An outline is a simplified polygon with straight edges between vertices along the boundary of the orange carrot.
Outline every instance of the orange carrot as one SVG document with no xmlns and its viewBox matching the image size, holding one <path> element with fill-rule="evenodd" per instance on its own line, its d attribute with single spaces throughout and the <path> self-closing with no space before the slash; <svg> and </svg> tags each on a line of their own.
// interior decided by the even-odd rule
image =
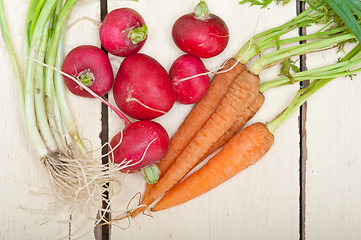
<svg viewBox="0 0 361 240">
<path fill-rule="evenodd" d="M 220 148 L 230 140 L 247 122 L 253 118 L 253 117 L 259 110 L 262 106 L 264 102 L 265 98 L 263 94 L 259 93 L 254 101 L 238 118 L 223 136 L 208 150 L 206 154 L 201 158 L 199 163 L 201 162 L 214 152 Z"/>
<path fill-rule="evenodd" d="M 209 89 L 203 98 L 198 102 L 194 106 L 171 139 L 169 145 L 168 150 L 164 158 L 157 165 L 161 173 L 160 178 L 164 174 L 177 158 L 195 135 L 204 125 L 209 119 L 216 109 L 227 91 L 239 74 L 246 70 L 246 66 L 237 62 L 231 58 L 226 61 L 223 68 L 219 70 L 213 78 Z M 150 184 L 146 184 L 145 190 L 143 195 L 143 199 L 145 198 L 152 187 Z M 132 217 L 134 217 L 145 208 L 140 208 L 133 213 Z"/>
<path fill-rule="evenodd" d="M 259 91 L 260 82 L 259 77 L 247 71 L 244 71 L 238 76 L 229 89 L 214 113 L 205 125 L 199 130 L 191 141 L 168 170 L 150 190 L 146 198 L 140 203 L 148 206 L 156 200 L 156 199 L 169 190 L 183 178 L 195 165 L 199 160 L 212 146 L 231 126 L 241 113 L 245 111 L 248 106 L 254 101 Z M 145 208 L 139 208 L 133 213 L 133 217 Z"/>
<path fill-rule="evenodd" d="M 246 66 L 236 62 L 234 59 L 228 59 L 224 65 L 224 68 L 220 69 L 221 73 L 215 75 L 207 92 L 203 98 L 197 103 L 189 113 L 184 121 L 180 126 L 177 131 L 171 139 L 169 145 L 168 152 L 159 164 L 157 165 L 161 172 L 161 176 L 163 175 L 181 153 L 195 135 L 205 124 L 218 106 L 227 91 L 238 75 L 246 70 Z M 223 71 L 230 69 L 229 71 L 224 72 Z"/>
<path fill-rule="evenodd" d="M 247 108 L 245 112 L 238 117 L 238 118 L 225 134 L 208 150 L 198 162 L 195 166 L 196 166 L 205 160 L 207 157 L 220 148 L 230 140 L 233 135 L 237 132 L 256 114 L 263 104 L 265 99 L 263 94 L 259 93 L 253 103 Z M 150 190 L 153 185 L 147 183 L 143 194 L 143 198 L 146 198 Z"/>
<path fill-rule="evenodd" d="M 189 172 L 198 165 L 204 161 L 207 157 L 226 144 L 248 121 L 253 118 L 253 117 L 263 105 L 265 98 L 263 94 L 259 93 L 256 98 L 249 106 L 238 118 L 223 136 L 207 151 L 197 163 Z M 150 189 L 146 191 L 147 195 Z"/>
<path fill-rule="evenodd" d="M 333 80 L 333 78 L 327 79 L 317 79 L 312 81 L 307 87 L 300 89 L 288 107 L 286 108 L 272 120 L 266 124 L 260 123 L 256 123 L 242 130 L 233 137 L 230 140 L 219 153 L 209 160 L 207 164 L 187 178 L 171 190 L 154 206 L 153 211 L 165 209 L 188 201 L 212 189 L 231 178 L 248 167 L 252 165 L 264 156 L 272 146 L 274 141 L 274 132 L 280 126 L 291 116 L 295 113 L 300 106 L 306 102 L 309 97 L 329 82 Z M 355 55 L 355 52 L 359 52 L 359 48 L 354 48 L 358 50 L 350 53 Z M 163 179 L 172 168 L 164 175 Z"/>
<path fill-rule="evenodd" d="M 213 189 L 219 185 L 255 163 L 259 160 L 266 154 L 273 144 L 274 140 L 274 136 L 263 123 L 255 123 L 245 128 L 236 134 L 222 149 L 222 150 L 209 160 L 207 164 L 180 183 L 167 193 L 152 209 L 152 211 L 157 211 L 169 208 L 181 204 L 201 195 Z"/>
</svg>

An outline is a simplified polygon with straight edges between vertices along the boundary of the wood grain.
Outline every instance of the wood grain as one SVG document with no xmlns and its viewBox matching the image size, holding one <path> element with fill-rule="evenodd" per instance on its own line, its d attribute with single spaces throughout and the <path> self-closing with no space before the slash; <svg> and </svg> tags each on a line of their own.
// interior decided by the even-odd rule
<svg viewBox="0 0 361 240">
<path fill-rule="evenodd" d="M 69 210 L 58 203 L 56 208 L 54 207 L 55 199 L 50 186 L 48 174 L 35 154 L 30 143 L 22 120 L 13 71 L 2 38 L 0 38 L 0 69 L 4 86 L 0 91 L 5 100 L 1 102 L 1 107 L 2 120 L 0 124 L 1 128 L 1 133 L 4 137 L 4 141 L 1 141 L 0 154 L 2 165 L 0 172 L 0 192 L 1 196 L 0 205 L 0 239 L 68 239 L 72 237 L 80 237 L 84 239 L 94 239 L 93 227 L 95 222 L 96 210 L 86 216 L 71 214 Z M 92 143 L 94 148 L 99 148 L 100 144 L 99 134 L 101 129 L 100 114 L 100 104 L 94 100 L 81 99 L 69 94 L 69 98 L 75 118 L 78 122 L 81 136 L 85 139 L 89 139 Z M 21 57 L 21 49 L 23 28 L 28 2 L 19 0 L 13 1 L 5 0 L 4 3 L 9 23 L 12 38 L 19 57 Z M 65 42 L 65 54 L 76 46 L 83 44 L 91 44 L 101 46 L 97 37 L 98 28 L 88 21 L 82 21 L 68 30 Z M 70 24 L 79 17 L 86 16 L 99 20 L 100 8 L 97 1 L 79 1 L 76 6 L 69 21 Z M 96 151 L 92 154 L 100 156 L 100 151 Z"/>
<path fill-rule="evenodd" d="M 153 214 L 153 218 L 140 215 L 136 218 L 131 220 L 131 225 L 126 231 L 114 226 L 112 230 L 112 239 L 122 238 L 127 239 L 227 239 L 297 239 L 299 227 L 298 217 L 299 207 L 299 149 L 298 116 L 296 115 L 277 131 L 275 145 L 263 160 L 207 194 L 182 205 L 168 210 Z M 230 42 L 225 51 L 220 55 L 211 59 L 203 59 L 208 69 L 215 69 L 226 59 L 235 54 L 242 45 L 253 35 L 269 27 L 275 26 L 295 16 L 295 3 L 283 8 L 272 6 L 268 9 L 250 8 L 246 6 L 240 6 L 237 1 L 212 1 L 207 1 L 212 12 L 224 18 L 230 29 Z M 173 22 L 182 15 L 192 11 L 198 1 L 173 1 L 172 5 L 166 4 L 160 0 L 153 0 L 136 3 L 109 1 L 109 10 L 124 6 L 133 8 L 143 15 L 149 29 L 149 38 L 141 52 L 154 56 L 168 71 L 173 61 L 182 53 L 174 44 L 171 37 L 171 30 Z M 266 101 L 263 108 L 252 121 L 269 121 L 288 104 L 298 87 L 295 86 L 272 90 L 266 93 Z M 120 211 L 126 208 L 129 201 L 137 192 L 143 191 L 144 185 L 142 178 L 138 175 L 124 176 L 122 193 L 113 200 L 112 209 Z M 163 117 L 155 120 L 165 126 L 171 136 L 191 108 L 176 103 L 172 110 Z M 277 75 L 276 70 L 267 70 L 260 76 L 265 80 L 271 79 Z M 122 228 L 128 227 L 128 220 L 116 222 Z M 113 58 L 113 62 L 121 62 L 121 59 Z M 117 123 L 116 119 L 112 118 L 111 123 Z M 115 134 L 110 127 L 111 137 Z M 137 200 L 133 200 L 132 206 L 136 205 Z"/>
<path fill-rule="evenodd" d="M 4 137 L 0 144 L 0 239 L 96 239 L 102 240 L 115 239 L 212 239 L 266 239 L 286 240 L 291 239 L 344 239 L 357 240 L 360 235 L 361 212 L 360 208 L 361 200 L 361 150 L 360 146 L 361 132 L 361 106 L 359 94 L 361 90 L 361 78 L 356 76 L 353 81 L 346 78 L 336 79 L 310 99 L 301 116 L 296 114 L 275 132 L 275 144 L 265 158 L 245 171 L 205 195 L 172 209 L 155 213 L 151 217 L 139 215 L 136 219 L 115 221 L 111 229 L 93 229 L 98 208 L 85 216 L 73 215 L 65 208 L 61 208 L 55 213 L 51 207 L 55 200 L 51 192 L 48 175 L 36 156 L 29 142 L 20 111 L 13 71 L 3 42 L 0 37 L 0 68 L 3 84 L 0 93 L 4 100 L 0 102 L 2 118 L 0 122 L 0 132 Z M 130 7 L 139 12 L 144 18 L 149 30 L 149 37 L 141 52 L 154 57 L 168 70 L 175 59 L 183 53 L 176 47 L 171 38 L 171 26 L 179 16 L 192 11 L 198 0 L 175 0 L 170 3 L 162 0 L 119 1 L 115 0 L 78 1 L 69 22 L 85 16 L 101 20 L 101 6 L 109 11 L 121 7 Z M 266 8 L 242 6 L 233 0 L 207 0 L 210 10 L 224 19 L 230 30 L 230 42 L 225 51 L 216 57 L 203 60 L 209 70 L 215 69 L 226 59 L 235 54 L 250 37 L 263 30 L 280 24 L 294 17 L 297 12 L 296 1 L 284 7 L 272 5 Z M 112 112 L 107 110 L 96 100 L 82 99 L 69 94 L 74 115 L 78 122 L 81 136 L 91 141 L 93 149 L 97 149 L 93 154 L 101 159 L 101 137 L 104 144 L 122 128 L 122 123 Z M 125 211 L 129 202 L 132 207 L 137 204 L 137 198 L 131 201 L 132 197 L 144 190 L 144 181 L 140 174 L 118 174 L 121 186 L 110 183 L 112 218 Z M 265 94 L 266 100 L 263 107 L 251 121 L 267 122 L 287 106 L 300 86 L 296 85 L 269 90 Z M 65 54 L 77 45 L 88 44 L 100 46 L 97 26 L 87 21 L 81 21 L 68 31 L 66 38 Z M 20 55 L 24 20 L 28 1 L 14 0 L 3 0 L 17 51 Z M 171 137 L 192 107 L 176 103 L 169 113 L 155 120 L 163 125 Z M 337 53 L 332 51 L 309 54 L 304 61 L 310 69 L 334 60 Z M 277 67 L 264 71 L 260 77 L 264 81 L 277 77 Z M 109 55 L 115 74 L 124 59 Z M 108 96 L 110 101 L 114 103 L 111 91 Z M 294 31 L 289 36 L 296 36 L 300 32 Z M 307 158 L 307 166 L 300 157 Z M 301 129 L 299 123 L 301 117 Z"/>
</svg>

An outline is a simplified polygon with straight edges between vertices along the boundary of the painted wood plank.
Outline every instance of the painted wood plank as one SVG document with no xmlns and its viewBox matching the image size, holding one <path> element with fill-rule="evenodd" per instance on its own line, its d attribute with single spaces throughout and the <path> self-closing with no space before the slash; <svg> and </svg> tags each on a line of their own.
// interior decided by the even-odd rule
<svg viewBox="0 0 361 240">
<path fill-rule="evenodd" d="M 352 79 L 346 78 L 336 79 L 327 85 L 308 101 L 307 120 L 306 124 L 308 157 L 306 167 L 306 239 L 359 239 L 360 234 L 361 212 L 360 208 L 361 198 L 360 184 L 361 168 L 361 151 L 360 144 L 361 130 L 360 126 L 361 116 L 360 92 L 361 86 L 361 77 L 357 76 Z M 316 54 L 308 58 L 307 65 L 311 67 L 330 62 L 335 61 L 339 55 L 334 51 L 330 51 L 324 54 Z"/>
<path fill-rule="evenodd" d="M 2 38 L 0 44 L 0 57 L 2 78 L 4 86 L 0 91 L 5 100 L 1 104 L 2 113 L 1 132 L 5 139 L 1 141 L 0 154 L 2 165 L 0 172 L 0 192 L 1 196 L 0 205 L 0 239 L 68 239 L 70 234 L 74 237 L 82 237 L 82 239 L 94 239 L 93 229 L 97 208 L 86 215 L 72 215 L 70 220 L 70 210 L 65 206 L 58 206 L 58 212 L 53 211 L 55 199 L 51 191 L 48 174 L 36 156 L 29 141 L 22 119 L 15 84 L 14 76 Z M 101 130 L 100 113 L 100 103 L 94 100 L 82 99 L 69 94 L 72 109 L 82 137 L 91 141 L 95 150 L 94 155 L 100 157 L 100 151 L 95 149 L 100 147 L 99 134 Z M 20 55 L 23 30 L 23 24 L 27 9 L 28 1 L 15 1 L 3 0 L 8 14 L 10 29 L 18 52 Z M 86 21 L 81 21 L 69 30 L 65 43 L 65 54 L 74 47 L 83 44 L 100 45 L 97 35 L 98 27 Z M 74 10 L 70 23 L 83 16 L 99 19 L 100 10 L 98 1 L 79 1 Z"/>
<path fill-rule="evenodd" d="M 95 151 L 91 153 L 91 157 L 101 162 L 101 143 L 100 139 L 101 127 L 101 105 L 98 100 L 92 99 L 87 99 L 76 96 L 68 92 L 69 101 L 72 106 L 73 113 L 78 122 L 78 126 L 80 134 L 83 138 L 89 152 L 90 151 Z M 66 54 L 75 47 L 82 45 L 91 45 L 100 47 L 100 41 L 98 35 L 98 25 L 92 22 L 85 20 L 81 20 L 68 30 L 66 36 L 64 50 Z M 95 224 L 98 211 L 101 207 L 101 203 L 99 202 L 98 208 L 87 211 L 85 215 L 81 214 L 73 214 L 72 231 L 73 238 L 81 237 L 81 239 L 95 239 L 94 232 L 94 224 Z M 69 24 L 71 24 L 83 17 L 88 17 L 96 21 L 100 21 L 100 1 L 78 1 L 69 20 Z"/>
<path fill-rule="evenodd" d="M 299 224 L 299 187 L 298 183 L 299 171 L 298 161 L 299 157 L 299 149 L 298 120 L 296 114 L 276 132 L 276 140 L 275 144 L 267 156 L 258 163 L 216 189 L 200 197 L 180 206 L 153 214 L 153 218 L 145 216 L 140 216 L 130 221 L 130 228 L 128 220 L 114 222 L 112 229 L 112 239 L 142 239 L 146 238 L 169 239 L 297 239 Z M 278 25 L 295 16 L 296 12 L 295 3 L 282 8 L 274 6 L 261 10 L 257 7 L 240 6 L 237 1 L 223 1 L 209 0 L 207 2 L 212 12 L 222 17 L 227 23 L 230 29 L 230 42 L 227 48 L 221 55 L 204 61 L 208 69 L 215 69 L 225 60 L 235 54 L 240 47 L 253 35 L 265 29 Z M 192 11 L 198 1 L 173 1 L 171 5 L 160 0 L 144 0 L 137 2 L 123 2 L 109 1 L 109 11 L 121 7 L 130 7 L 138 11 L 144 18 L 149 29 L 149 37 L 144 47 L 141 51 L 156 58 L 168 71 L 172 63 L 182 52 L 174 46 L 171 36 L 171 26 L 179 16 Z M 252 121 L 269 121 L 289 103 L 298 87 L 294 86 L 271 90 L 265 94 L 267 99 L 263 108 Z M 143 192 L 144 182 L 139 174 L 126 175 L 118 174 L 123 184 L 121 191 L 114 199 L 112 203 L 113 217 L 125 209 L 131 198 L 138 192 Z M 155 120 L 163 125 L 172 136 L 192 106 L 184 106 L 176 103 L 170 112 Z M 110 126 L 111 136 L 115 135 L 121 125 L 119 121 L 111 113 Z M 260 76 L 265 80 L 269 80 L 277 76 L 276 69 L 266 71 Z M 123 59 L 111 56 L 115 71 Z M 138 200 L 132 200 L 131 205 L 135 205 Z"/>
</svg>

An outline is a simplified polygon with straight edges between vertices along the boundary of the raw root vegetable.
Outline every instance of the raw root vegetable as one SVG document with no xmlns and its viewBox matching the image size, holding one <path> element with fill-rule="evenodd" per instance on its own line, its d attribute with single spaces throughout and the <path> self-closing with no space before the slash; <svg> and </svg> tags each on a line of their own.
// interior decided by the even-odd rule
<svg viewBox="0 0 361 240">
<path fill-rule="evenodd" d="M 186 14 L 177 19 L 172 28 L 172 36 L 175 43 L 182 51 L 202 58 L 211 58 L 221 53 L 227 46 L 229 39 L 229 31 L 225 22 L 219 17 L 213 14 L 211 14 L 205 1 L 201 1 L 196 7 L 193 13 Z"/>
<path fill-rule="evenodd" d="M 195 135 L 201 129 L 211 116 L 219 104 L 224 95 L 237 76 L 247 68 L 243 65 L 238 63 L 233 59 L 229 59 L 224 63 L 222 68 L 218 71 L 211 82 L 209 89 L 201 100 L 197 102 L 172 138 L 171 138 L 168 152 L 162 161 L 158 165 L 162 174 L 169 168 Z"/>
<path fill-rule="evenodd" d="M 361 63 L 361 45 L 358 45 L 348 53 L 340 62 L 324 67 L 305 71 L 302 75 L 308 80 L 315 79 L 305 88 L 299 90 L 290 105 L 271 121 L 265 124 L 259 122 L 251 125 L 242 130 L 232 137 L 224 147 L 201 168 L 171 190 L 152 208 L 152 211 L 158 211 L 172 207 L 188 201 L 201 195 L 211 190 L 234 176 L 248 167 L 252 165 L 262 158 L 272 146 L 274 141 L 274 132 L 311 96 L 321 88 L 338 76 L 345 76 L 354 74 L 361 71 L 361 68 L 350 70 Z M 277 79 L 272 83 L 280 83 L 282 79 Z M 300 81 L 300 76 L 296 75 L 296 81 Z M 327 75 L 324 71 L 328 71 Z"/>
<path fill-rule="evenodd" d="M 25 26 L 23 38 L 23 69 L 21 69 L 11 41 L 2 0 L 0 0 L 0 27 L 5 44 L 7 48 L 16 74 L 17 86 L 22 111 L 27 132 L 35 153 L 49 174 L 49 183 L 56 198 L 54 207 L 63 206 L 71 210 L 72 214 L 77 213 L 87 214 L 94 212 L 94 208 L 99 208 L 102 201 L 109 201 L 103 194 L 105 184 L 111 182 L 119 182 L 114 173 L 121 169 L 116 166 L 104 165 L 99 162 L 99 157 L 93 158 L 83 144 L 78 132 L 66 95 L 66 89 L 60 70 L 63 58 L 63 43 L 66 30 L 66 23 L 77 0 L 50 0 L 44 1 L 30 0 L 25 22 Z M 108 209 L 104 209 L 95 225 L 104 220 Z M 82 83 L 74 78 L 74 82 Z"/>
<path fill-rule="evenodd" d="M 273 144 L 274 140 L 273 134 L 269 132 L 265 125 L 261 123 L 255 123 L 242 130 L 238 133 L 213 157 L 201 168 L 171 190 L 150 210 L 153 211 L 157 211 L 169 208 L 178 205 L 203 194 L 209 191 L 237 174 L 262 158 L 266 154 Z"/>
<path fill-rule="evenodd" d="M 168 150 L 165 156 L 158 165 L 162 177 L 164 174 L 174 162 L 186 147 L 199 130 L 201 129 L 211 116 L 217 107 L 230 86 L 239 74 L 243 72 L 246 68 L 245 65 L 240 64 L 232 59 L 228 59 L 222 66 L 222 68 L 216 73 L 211 82 L 209 89 L 201 100 L 197 102 L 173 136 L 170 141 Z M 152 185 L 147 184 L 143 196 L 143 200 L 147 197 L 148 193 L 152 187 Z M 145 209 L 145 207 L 140 207 L 132 213 L 132 217 L 134 217 L 139 213 Z"/>
<path fill-rule="evenodd" d="M 133 173 L 157 163 L 163 158 L 168 148 L 169 138 L 166 130 L 158 123 L 151 121 L 137 121 L 126 126 L 124 130 L 113 137 L 110 143 L 110 156 L 114 163 L 125 167 L 121 169 L 121 172 L 128 173 Z"/>
<path fill-rule="evenodd" d="M 245 112 L 240 115 L 235 121 L 231 127 L 223 134 L 221 138 L 219 138 L 217 142 L 205 153 L 199 161 L 197 165 L 207 158 L 210 155 L 227 143 L 243 126 L 253 118 L 260 109 L 264 103 L 265 99 L 264 95 L 262 93 L 258 93 L 255 100 L 251 103 L 245 111 Z"/>
<path fill-rule="evenodd" d="M 125 58 L 121 64 L 115 79 L 113 93 L 115 102 L 122 112 L 133 118 L 141 120 L 150 120 L 161 116 L 168 112 L 172 107 L 175 101 L 175 93 L 167 71 L 153 58 L 147 55 L 139 53 L 136 53 Z"/>
<path fill-rule="evenodd" d="M 106 50 L 110 53 L 117 56 L 125 57 L 138 52 L 142 48 L 146 41 L 147 37 L 147 27 L 142 17 L 139 13 L 132 9 L 128 8 L 120 8 L 114 10 L 107 14 L 100 28 L 99 34 L 101 43 Z"/>
<path fill-rule="evenodd" d="M 202 167 L 172 189 L 152 208 L 152 212 L 162 210 L 179 205 L 197 197 L 213 189 L 219 185 L 225 182 L 261 159 L 268 151 L 272 147 L 274 140 L 274 132 L 312 95 L 326 84 L 334 79 L 329 75 L 321 79 L 316 78 L 308 87 L 299 90 L 290 105 L 276 117 L 271 121 L 265 124 L 259 122 L 251 125 L 245 128 L 232 137 L 224 147 Z M 344 63 L 350 63 L 349 61 L 361 63 L 361 52 L 360 54 L 361 45 L 357 45 L 343 60 Z M 361 71 L 361 68 L 349 72 L 340 68 L 333 71 L 339 71 L 340 75 L 352 74 Z M 318 68 L 318 72 L 322 74 L 322 68 Z M 352 64 L 347 67 L 353 67 Z M 311 70 L 310 74 L 315 71 Z"/>
<path fill-rule="evenodd" d="M 75 48 L 70 51 L 65 58 L 62 65 L 62 71 L 74 77 L 83 84 L 88 87 L 99 96 L 102 96 L 109 92 L 113 85 L 114 77 L 111 65 L 107 55 L 104 51 L 97 47 L 89 45 L 83 45 Z M 79 85 L 72 80 L 65 76 L 64 79 L 65 83 L 70 92 L 76 95 L 84 97 L 92 97 L 92 95 L 90 94 Z"/>
<path fill-rule="evenodd" d="M 176 101 L 182 104 L 193 104 L 197 102 L 204 96 L 208 89 L 210 84 L 210 80 L 207 72 L 208 72 L 201 59 L 195 56 L 189 54 L 185 54 L 177 58 L 173 63 L 170 69 L 169 74 L 176 96 Z"/>
<path fill-rule="evenodd" d="M 171 138 L 169 150 L 164 160 L 167 171 L 163 173 L 163 159 L 158 165 L 161 170 L 161 175 L 163 175 L 157 184 L 150 188 L 146 189 L 147 194 L 140 204 L 148 206 L 159 197 L 180 181 L 200 160 L 209 150 L 226 132 L 235 122 L 239 116 L 245 113 L 251 102 L 245 101 L 243 106 L 236 102 L 250 94 L 247 89 L 242 87 L 239 83 L 239 79 L 258 79 L 258 75 L 265 69 L 294 56 L 315 51 L 320 51 L 334 47 L 340 46 L 349 41 L 354 41 L 355 36 L 350 33 L 349 29 L 341 24 L 336 20 L 335 24 L 328 23 L 324 26 L 317 33 L 304 36 L 282 39 L 280 37 L 298 27 L 323 22 L 329 15 L 334 16 L 332 12 L 317 5 L 308 9 L 290 21 L 278 27 L 273 28 L 256 35 L 244 45 L 234 58 L 237 61 L 244 64 L 257 55 L 261 55 L 248 69 L 248 71 L 243 71 L 232 84 L 220 102 L 217 109 L 209 119 L 207 123 L 201 127 L 191 141 L 187 143 L 183 140 L 173 146 Z M 285 82 L 276 81 L 272 83 L 272 87 L 279 86 L 296 82 L 293 78 L 289 78 L 292 65 L 292 61 L 288 61 L 288 66 L 282 69 L 286 79 Z M 226 120 L 223 125 L 219 125 L 216 132 L 212 131 L 210 127 L 219 117 L 223 117 L 227 114 Z M 146 207 L 141 207 L 132 213 L 133 218 Z M 263 50 L 274 49 L 270 53 L 262 55 Z M 305 44 L 298 45 L 299 42 L 305 40 L 313 40 Z M 200 141 L 203 136 L 209 136 L 206 141 Z M 282 47 L 288 45 L 292 43 L 297 43 L 297 45 Z M 194 112 L 195 116 L 203 114 L 200 112 Z M 228 106 L 235 106 L 231 109 L 227 113 Z M 177 137 L 179 129 L 173 137 Z M 194 151 L 195 145 L 200 146 Z M 262 89 L 258 88 L 257 93 Z M 193 128 L 191 132 L 196 132 Z M 192 128 L 183 131 L 185 132 Z M 235 96 L 242 96 L 241 98 Z"/>
<path fill-rule="evenodd" d="M 58 75 L 36 63 L 45 61 L 54 65 L 61 66 L 60 61 L 62 54 L 62 44 L 67 20 L 77 0 L 67 0 L 64 4 L 59 0 L 39 1 L 31 0 L 25 22 L 24 45 L 24 74 L 17 72 L 20 68 L 10 37 L 2 1 L 0 1 L 0 25 L 3 37 L 16 72 L 17 86 L 24 117 L 24 122 L 35 152 L 48 171 L 51 183 L 55 194 L 62 205 L 69 204 L 74 211 L 78 210 L 83 211 L 90 206 L 98 206 L 98 201 L 102 199 L 102 185 L 110 179 L 108 175 L 111 171 L 89 157 L 78 134 L 69 106 L 65 97 L 65 91 L 63 79 L 59 80 Z M 61 137 L 61 141 L 57 141 L 53 138 L 57 135 Z M 49 120 L 47 116 L 54 116 L 55 122 Z"/>
<path fill-rule="evenodd" d="M 92 96 L 109 107 L 124 123 L 125 127 L 117 134 L 113 138 L 110 143 L 108 155 L 110 155 L 112 165 L 114 170 L 118 170 L 125 173 L 132 173 L 140 171 L 143 175 L 145 179 L 149 184 L 153 184 L 158 181 L 160 174 L 159 168 L 154 164 L 163 158 L 167 150 L 169 142 L 169 137 L 167 131 L 158 123 L 151 121 L 142 121 L 132 122 L 121 112 L 114 106 L 93 91 L 74 77 L 70 75 L 37 60 L 33 60 L 40 64 L 61 73 L 70 80 L 79 85 Z M 105 174 L 109 174 L 106 170 Z"/>
<path fill-rule="evenodd" d="M 236 120 L 240 113 L 244 112 L 247 107 L 254 101 L 258 93 L 260 81 L 258 77 L 254 76 L 247 72 L 244 72 L 236 78 L 235 83 L 230 87 L 229 92 L 232 94 L 227 94 L 222 100 L 219 106 L 211 117 L 203 127 L 196 134 L 187 146 L 175 161 L 148 193 L 146 198 L 141 203 L 148 206 L 156 200 L 160 196 L 168 191 L 174 186 L 197 164 L 199 160 L 228 129 L 232 123 Z"/>
</svg>

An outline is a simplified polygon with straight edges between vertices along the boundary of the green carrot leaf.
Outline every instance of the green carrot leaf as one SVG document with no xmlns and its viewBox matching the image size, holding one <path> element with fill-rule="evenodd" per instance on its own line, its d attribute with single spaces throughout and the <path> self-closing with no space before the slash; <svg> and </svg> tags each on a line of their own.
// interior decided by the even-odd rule
<svg viewBox="0 0 361 240">
<path fill-rule="evenodd" d="M 283 6 L 290 2 L 290 0 L 243 0 L 238 3 L 242 4 L 249 3 L 252 5 L 250 6 L 257 5 L 258 5 L 262 7 L 263 8 L 267 7 L 268 5 L 274 1 L 277 5 L 281 3 L 282 3 Z"/>
<path fill-rule="evenodd" d="M 298 66 L 296 64 L 298 60 L 294 61 L 290 58 L 283 60 L 281 63 L 280 75 L 283 76 L 281 75 L 285 76 L 290 79 L 291 82 L 295 81 L 294 80 L 293 75 L 292 77 L 291 71 L 295 73 L 300 72 L 300 70 Z"/>
</svg>

